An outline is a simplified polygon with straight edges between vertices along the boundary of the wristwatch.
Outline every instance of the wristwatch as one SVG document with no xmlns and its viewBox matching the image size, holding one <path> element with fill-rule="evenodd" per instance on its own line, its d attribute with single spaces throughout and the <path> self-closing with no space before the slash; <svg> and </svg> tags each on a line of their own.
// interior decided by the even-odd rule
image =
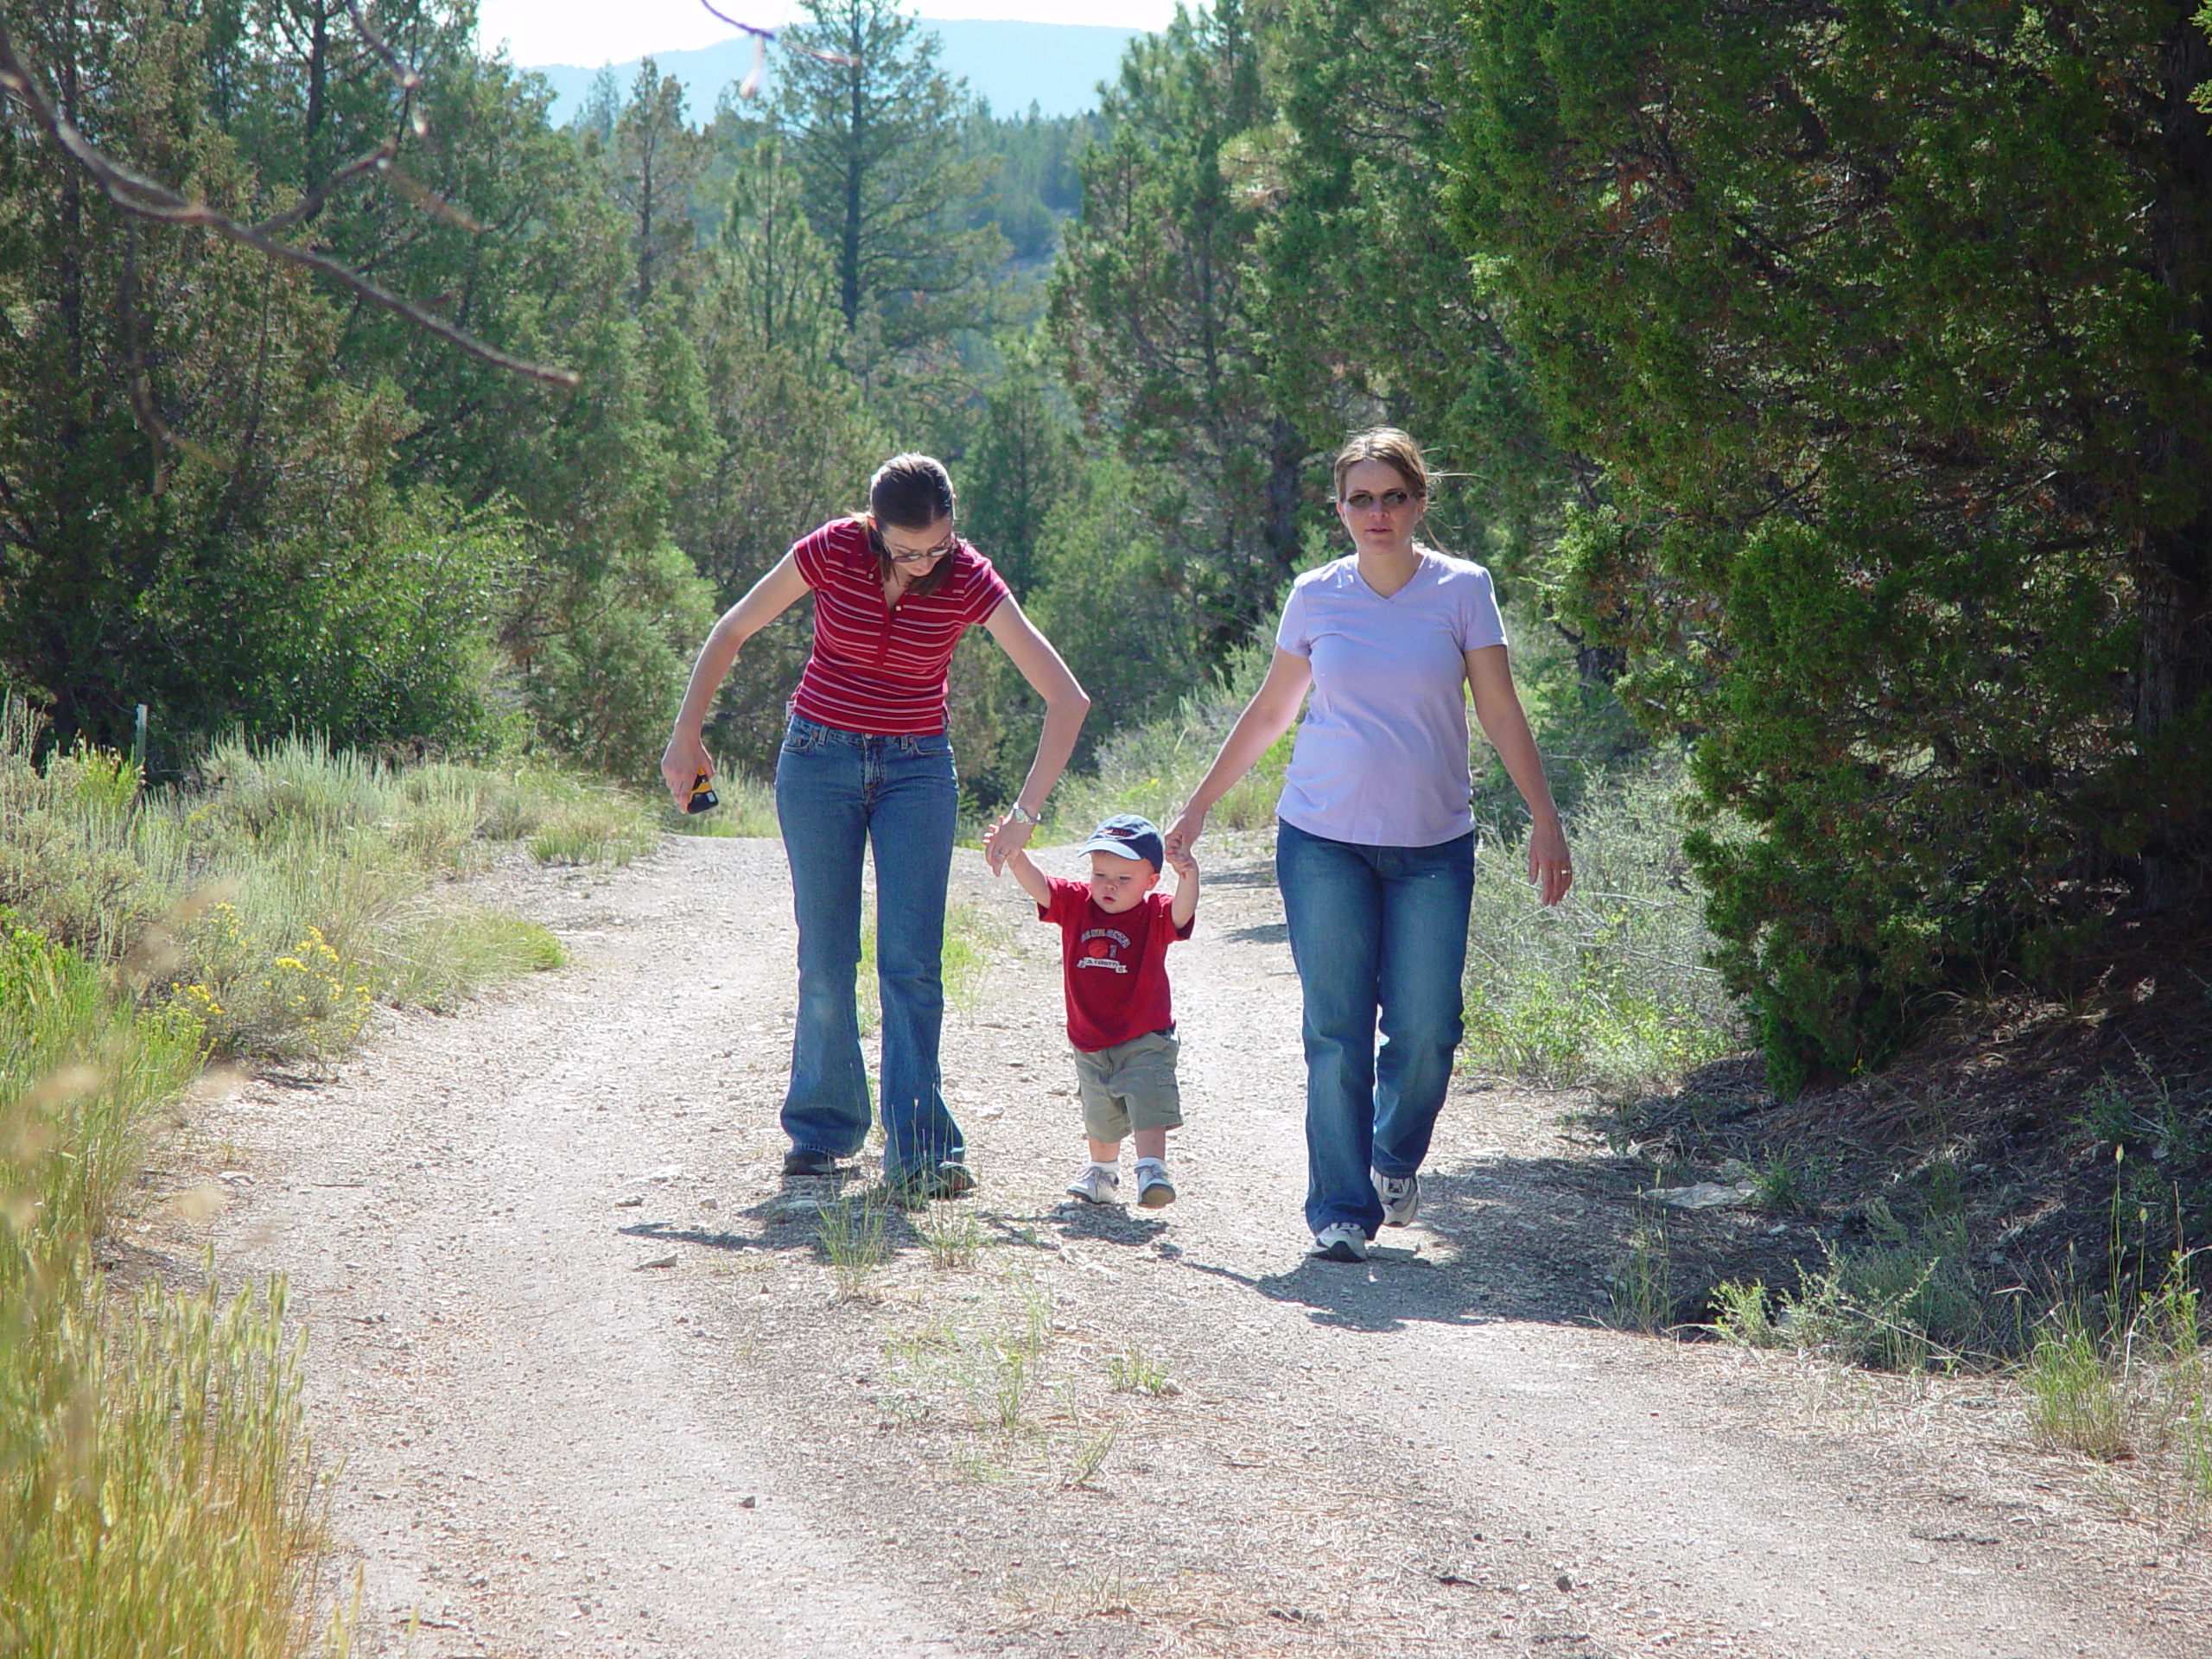
<svg viewBox="0 0 2212 1659">
<path fill-rule="evenodd" d="M 1025 809 L 1017 799 L 1008 807 L 1007 816 L 1014 821 L 1033 826 L 1041 824 L 1041 817 Z"/>
</svg>

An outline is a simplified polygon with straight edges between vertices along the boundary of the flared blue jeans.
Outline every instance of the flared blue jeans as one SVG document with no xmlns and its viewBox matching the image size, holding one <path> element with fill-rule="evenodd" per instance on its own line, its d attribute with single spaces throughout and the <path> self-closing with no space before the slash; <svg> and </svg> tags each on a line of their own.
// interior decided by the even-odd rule
<svg viewBox="0 0 2212 1659">
<path fill-rule="evenodd" d="M 848 1158 L 863 1147 L 871 1122 L 868 1083 L 861 1047 L 855 992 L 861 954 L 863 859 L 872 849 L 876 873 L 876 953 L 881 1017 L 880 1109 L 885 1135 L 884 1175 L 893 1181 L 964 1158 L 963 1136 L 944 1102 L 939 1063 L 943 931 L 958 795 L 951 749 L 945 735 L 885 736 L 842 732 L 794 715 L 778 757 L 777 804 L 791 875 L 798 940 L 799 1004 L 782 1126 L 796 1149 Z"/>
</svg>

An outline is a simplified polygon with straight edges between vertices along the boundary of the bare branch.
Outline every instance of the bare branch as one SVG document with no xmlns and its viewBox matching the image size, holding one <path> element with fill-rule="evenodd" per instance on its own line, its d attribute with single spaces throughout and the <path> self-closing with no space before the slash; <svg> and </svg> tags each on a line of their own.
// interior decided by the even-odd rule
<svg viewBox="0 0 2212 1659">
<path fill-rule="evenodd" d="M 310 269 L 471 356 L 506 372 L 567 390 L 577 386 L 581 378 L 573 371 L 524 360 L 498 349 L 316 249 L 280 239 L 272 232 L 296 223 L 343 180 L 375 169 L 391 176 L 398 141 L 396 137 L 334 175 L 299 206 L 259 226 L 245 224 L 200 201 L 193 200 L 108 156 L 90 142 L 49 100 L 16 48 L 3 16 L 0 15 L 0 89 L 13 94 L 42 130 L 124 212 L 154 222 L 209 230 L 276 258 Z M 442 216 L 472 226 L 474 222 L 403 174 L 395 188 Z M 402 79 L 413 74 L 374 35 L 364 35 Z M 192 451 L 156 419 L 149 433 Z M 354 9 L 357 25 L 366 27 Z"/>
<path fill-rule="evenodd" d="M 414 67 L 404 63 L 387 44 L 372 30 L 357 0 L 346 0 L 346 9 L 359 36 L 385 63 L 401 92 L 410 97 L 421 85 L 421 76 Z M 422 135 L 418 125 L 417 137 Z"/>
<path fill-rule="evenodd" d="M 452 201 L 427 187 L 395 164 L 385 164 L 380 169 L 393 188 L 429 214 L 467 231 L 480 233 L 484 228 L 480 222 Z"/>
<path fill-rule="evenodd" d="M 257 223 L 254 228 L 264 234 L 275 234 L 315 215 L 335 191 L 345 183 L 378 169 L 396 157 L 399 143 L 396 134 L 331 175 L 307 194 L 293 207 Z"/>
<path fill-rule="evenodd" d="M 780 30 L 744 22 L 725 14 L 707 0 L 701 0 L 702 7 L 713 16 L 754 39 L 754 61 L 752 69 L 737 90 L 739 97 L 749 99 L 758 94 L 766 68 L 766 47 L 779 39 Z M 850 54 L 830 52 L 785 41 L 786 49 L 794 50 L 823 63 L 839 67 L 857 67 L 859 59 Z"/>
</svg>

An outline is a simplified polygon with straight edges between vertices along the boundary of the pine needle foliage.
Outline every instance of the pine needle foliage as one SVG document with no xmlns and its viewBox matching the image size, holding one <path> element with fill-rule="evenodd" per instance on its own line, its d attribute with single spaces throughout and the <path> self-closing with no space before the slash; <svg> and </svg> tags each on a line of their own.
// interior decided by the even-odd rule
<svg viewBox="0 0 2212 1659">
<path fill-rule="evenodd" d="M 1694 736 L 1694 777 L 1706 807 L 1745 826 L 1689 836 L 1729 984 L 1758 1007 L 1772 1080 L 1784 1090 L 1889 1058 L 1951 988 L 2004 971 L 2056 973 L 2120 910 L 2202 914 L 2212 854 L 2212 407 L 2206 308 L 2212 255 L 2212 138 L 2189 98 L 2212 70 L 2212 43 L 2181 3 L 2081 7 L 1631 3 L 1593 10 L 1529 0 L 1473 6 L 1456 213 L 1564 446 L 1603 467 L 1566 538 L 1567 609 L 1631 662 L 1618 690 L 1653 728 Z"/>
</svg>

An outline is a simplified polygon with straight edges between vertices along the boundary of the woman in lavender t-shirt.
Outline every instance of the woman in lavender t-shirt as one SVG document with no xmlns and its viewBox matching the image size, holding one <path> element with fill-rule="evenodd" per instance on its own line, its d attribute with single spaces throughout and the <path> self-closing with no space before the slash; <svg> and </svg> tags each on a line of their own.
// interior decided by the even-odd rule
<svg viewBox="0 0 2212 1659">
<path fill-rule="evenodd" d="M 1277 874 L 1303 995 L 1310 1185 L 1305 1210 L 1318 1255 L 1344 1262 L 1363 1260 L 1378 1225 L 1409 1223 L 1419 1206 L 1419 1179 L 1461 1034 L 1461 988 L 1474 873 L 1466 699 L 1529 808 L 1529 872 L 1544 905 L 1558 904 L 1573 879 L 1564 831 L 1510 674 L 1504 632 L 1487 570 L 1419 544 L 1414 537 L 1429 499 L 1429 478 L 1417 444 L 1387 427 L 1352 436 L 1335 461 L 1336 504 L 1356 552 L 1299 577 L 1285 607 L 1270 671 L 1166 838 L 1170 856 L 1180 856 L 1201 835 L 1207 812 L 1306 709 L 1278 809 Z"/>
</svg>

